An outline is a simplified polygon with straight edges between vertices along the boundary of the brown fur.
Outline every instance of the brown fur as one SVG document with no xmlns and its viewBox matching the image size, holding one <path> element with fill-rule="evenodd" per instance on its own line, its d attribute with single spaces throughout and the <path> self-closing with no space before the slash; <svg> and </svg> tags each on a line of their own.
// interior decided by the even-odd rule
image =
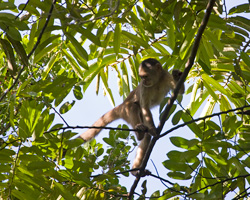
<svg viewBox="0 0 250 200">
<path fill-rule="evenodd" d="M 156 128 L 154 124 L 150 108 L 156 105 L 159 105 L 169 91 L 174 89 L 177 82 L 179 78 L 176 73 L 174 78 L 169 72 L 163 69 L 161 65 L 157 60 L 153 59 L 147 59 L 140 64 L 139 71 L 139 76 L 141 77 L 141 81 L 137 88 L 129 94 L 129 96 L 125 99 L 123 103 L 113 109 L 105 114 L 94 123 L 93 126 L 106 126 L 111 122 L 117 119 L 122 118 L 128 123 L 135 129 L 139 129 L 141 131 L 136 132 L 137 139 L 141 141 L 137 151 L 136 157 L 133 164 L 133 168 L 138 168 L 140 166 L 149 143 L 152 136 L 156 136 Z M 89 129 L 79 136 L 84 140 L 87 141 L 91 139 L 97 135 L 102 129 Z M 132 172 L 133 176 L 137 174 L 137 172 Z M 184 91 L 184 84 L 183 89 L 182 94 Z"/>
</svg>

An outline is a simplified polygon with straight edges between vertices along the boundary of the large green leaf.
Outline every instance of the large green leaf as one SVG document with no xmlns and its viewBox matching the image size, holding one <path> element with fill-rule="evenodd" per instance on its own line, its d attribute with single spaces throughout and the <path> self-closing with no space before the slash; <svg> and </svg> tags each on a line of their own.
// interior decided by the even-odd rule
<svg viewBox="0 0 250 200">
<path fill-rule="evenodd" d="M 121 26 L 120 24 L 116 24 L 114 35 L 114 51 L 116 54 L 117 56 L 120 50 L 120 43 L 121 39 L 120 41 L 121 35 Z"/>
<path fill-rule="evenodd" d="M 8 68 L 11 74 L 14 75 L 16 74 L 17 70 L 16 61 L 15 59 L 13 50 L 11 45 L 7 40 L 1 39 L 0 38 L 0 43 L 2 47 L 3 51 L 4 50 L 8 63 Z"/>
<path fill-rule="evenodd" d="M 75 72 L 78 76 L 79 78 L 84 79 L 83 76 L 83 72 L 74 59 L 66 50 L 61 51 L 63 52 L 66 57 L 69 61 L 71 65 L 71 66 Z"/>
<path fill-rule="evenodd" d="M 65 33 L 66 36 L 72 44 L 79 54 L 81 56 L 86 60 L 88 60 L 88 55 L 86 51 L 82 46 L 74 37 L 75 36 L 73 36 L 69 33 Z"/>
<path fill-rule="evenodd" d="M 150 47 L 147 41 L 145 41 L 141 38 L 126 31 L 122 31 L 122 34 L 132 41 L 133 43 L 138 44 L 138 45 L 143 47 L 147 49 L 147 48 L 151 48 Z"/>
<path fill-rule="evenodd" d="M 21 108 L 20 113 L 21 116 L 19 124 L 19 135 L 22 139 L 26 139 L 26 138 L 31 136 L 38 122 L 42 112 L 43 106 L 42 104 L 39 104 L 35 101 L 24 101 Z"/>
<path fill-rule="evenodd" d="M 230 93 L 220 84 L 215 80 L 207 75 L 206 74 L 202 74 L 202 78 L 208 83 L 209 83 L 216 89 L 227 96 L 230 96 Z"/>
</svg>

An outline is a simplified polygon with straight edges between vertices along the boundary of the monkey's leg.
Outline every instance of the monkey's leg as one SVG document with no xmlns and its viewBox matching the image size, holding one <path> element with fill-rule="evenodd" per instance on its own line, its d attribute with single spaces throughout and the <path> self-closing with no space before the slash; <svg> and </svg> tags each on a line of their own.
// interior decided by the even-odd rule
<svg viewBox="0 0 250 200">
<path fill-rule="evenodd" d="M 151 139 L 151 136 L 150 135 L 146 133 L 144 136 L 143 140 L 141 141 L 139 146 L 138 147 L 136 154 L 136 156 L 133 163 L 132 169 L 141 167 L 142 162 L 146 153 L 148 147 Z M 137 176 L 139 172 L 140 171 L 135 171 L 131 172 L 134 176 Z M 146 175 L 149 171 L 145 170 Z"/>
<path fill-rule="evenodd" d="M 143 106 L 141 110 L 142 110 L 143 121 L 144 123 L 148 128 L 148 132 L 150 135 L 155 137 L 156 135 L 157 137 L 156 128 L 157 127 L 155 127 L 153 119 L 152 114 L 148 106 L 144 107 Z"/>
<path fill-rule="evenodd" d="M 103 127 L 115 120 L 119 118 L 120 118 L 120 106 L 118 106 L 111 110 L 106 113 L 95 122 L 92 126 L 99 127 Z M 82 140 L 87 141 L 95 137 L 101 130 L 102 129 L 98 129 L 92 128 L 90 129 L 89 129 L 80 135 L 79 138 L 84 139 Z"/>
<path fill-rule="evenodd" d="M 124 120 L 125 120 L 130 124 L 131 124 L 134 129 L 139 129 L 137 130 L 139 131 L 135 132 L 138 140 L 142 140 L 145 134 L 148 130 L 148 127 L 143 124 L 143 119 L 140 106 L 139 103 L 135 102 L 131 102 L 127 104 L 126 107 L 128 109 L 125 116 Z"/>
</svg>

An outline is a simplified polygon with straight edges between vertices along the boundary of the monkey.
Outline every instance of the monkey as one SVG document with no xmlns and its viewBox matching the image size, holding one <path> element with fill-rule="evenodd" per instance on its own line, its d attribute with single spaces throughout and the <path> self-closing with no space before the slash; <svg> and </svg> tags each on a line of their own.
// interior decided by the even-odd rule
<svg viewBox="0 0 250 200">
<path fill-rule="evenodd" d="M 107 125 L 113 121 L 120 118 L 124 120 L 134 128 L 134 129 L 139 130 L 135 132 L 137 140 L 141 141 L 137 150 L 135 159 L 132 166 L 132 169 L 139 168 L 141 164 L 152 136 L 154 137 L 157 136 L 156 127 L 155 127 L 150 109 L 154 106 L 159 105 L 170 90 L 174 90 L 179 79 L 183 72 L 174 69 L 172 74 L 165 70 L 163 68 L 159 61 L 153 58 L 149 58 L 141 62 L 139 66 L 139 76 L 141 80 L 139 84 L 128 96 L 124 101 L 124 102 L 106 113 L 93 124 L 94 127 L 103 127 Z M 98 129 L 92 128 L 78 136 L 85 141 L 87 141 L 95 137 L 102 129 Z M 185 89 L 183 85 L 179 93 L 183 94 Z M 134 175 L 137 176 L 139 172 L 137 171 L 130 172 Z"/>
</svg>

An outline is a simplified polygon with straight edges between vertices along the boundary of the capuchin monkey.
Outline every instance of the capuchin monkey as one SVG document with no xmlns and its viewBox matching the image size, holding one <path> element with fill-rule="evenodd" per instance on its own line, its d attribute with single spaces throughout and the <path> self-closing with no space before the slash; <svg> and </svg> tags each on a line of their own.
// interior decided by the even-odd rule
<svg viewBox="0 0 250 200">
<path fill-rule="evenodd" d="M 132 168 L 138 168 L 140 167 L 152 136 L 157 136 L 156 130 L 150 109 L 151 108 L 156 105 L 159 105 L 170 90 L 174 90 L 179 79 L 183 72 L 174 69 L 172 75 L 167 71 L 163 69 L 159 61 L 150 57 L 149 59 L 143 60 L 139 67 L 139 74 L 141 81 L 137 88 L 134 89 L 124 101 L 124 102 L 116 107 L 105 114 L 94 123 L 93 126 L 98 127 L 103 127 L 107 125 L 113 121 L 117 119 L 123 119 L 133 127 L 133 128 L 139 130 L 135 132 L 137 138 L 140 142 Z M 78 136 L 85 141 L 87 141 L 95 137 L 102 129 L 98 129 L 92 128 Z M 131 172 L 133 175 L 137 176 L 139 172 L 138 170 Z M 184 94 L 184 83 L 179 93 Z"/>
</svg>

